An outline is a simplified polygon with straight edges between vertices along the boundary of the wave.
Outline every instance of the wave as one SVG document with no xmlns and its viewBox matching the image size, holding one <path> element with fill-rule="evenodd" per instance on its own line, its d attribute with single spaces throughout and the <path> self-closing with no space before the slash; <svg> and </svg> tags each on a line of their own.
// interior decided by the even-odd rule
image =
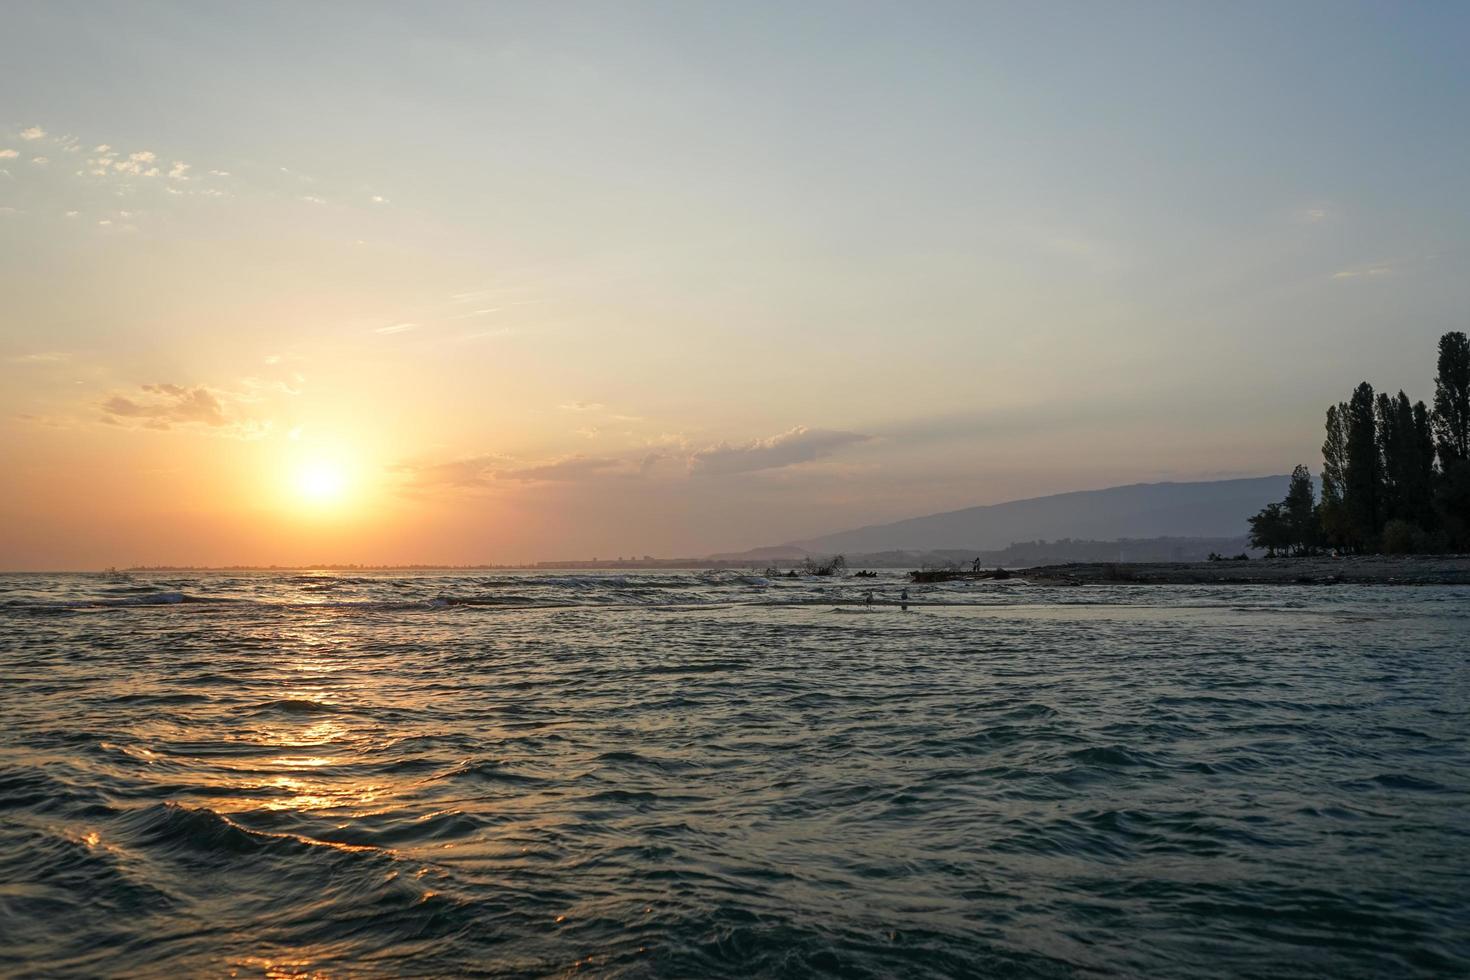
<svg viewBox="0 0 1470 980">
<path fill-rule="evenodd" d="M 539 777 L 512 771 L 501 761 L 485 761 L 483 762 L 465 762 L 449 770 L 430 776 L 428 780 L 436 782 L 443 781 L 466 780 L 494 783 L 505 783 L 529 785 L 542 783 L 546 781 Z"/>
<path fill-rule="evenodd" d="M 58 600 L 38 600 L 28 599 L 10 600 L 2 605 L 15 608 L 44 610 L 51 609 L 122 608 L 138 606 L 168 606 L 186 604 L 222 604 L 243 601 L 226 597 L 200 596 L 177 591 L 150 591 L 123 596 L 105 596 Z"/>
<path fill-rule="evenodd" d="M 290 715 L 335 714 L 350 713 L 351 709 L 344 707 L 307 699 L 276 699 L 261 703 L 250 709 L 250 714 L 273 714 L 277 713 Z"/>
<path fill-rule="evenodd" d="M 314 847 L 350 851 L 384 850 L 374 845 L 329 841 L 298 834 L 250 829 L 221 813 L 207 807 L 189 807 L 171 801 L 145 806 L 123 816 L 115 822 L 122 837 L 132 844 L 166 852 L 185 850 L 206 855 L 236 855 L 275 851 L 307 853 Z"/>
</svg>

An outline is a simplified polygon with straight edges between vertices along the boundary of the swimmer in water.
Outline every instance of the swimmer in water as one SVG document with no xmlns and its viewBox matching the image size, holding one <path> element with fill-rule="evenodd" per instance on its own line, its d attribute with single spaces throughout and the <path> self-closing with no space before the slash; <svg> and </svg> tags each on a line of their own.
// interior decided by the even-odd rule
<svg viewBox="0 0 1470 980">
<path fill-rule="evenodd" d="M 907 611 L 909 595 L 907 588 L 902 589 L 900 598 L 901 604 L 901 611 Z"/>
</svg>

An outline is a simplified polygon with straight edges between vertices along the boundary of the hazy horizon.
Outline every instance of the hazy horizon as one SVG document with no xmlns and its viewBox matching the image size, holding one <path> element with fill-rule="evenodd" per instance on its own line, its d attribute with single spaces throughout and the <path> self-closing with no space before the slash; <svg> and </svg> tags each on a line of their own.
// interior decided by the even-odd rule
<svg viewBox="0 0 1470 980">
<path fill-rule="evenodd" d="M 766 6 L 262 4 L 234 9 L 162 3 L 10 4 L 0 54 L 10 70 L 0 106 L 0 457 L 0 568 L 94 568 L 117 564 L 504 563 L 636 553 L 681 556 L 739 550 L 971 506 L 1129 483 L 1245 477 L 1319 466 L 1323 411 L 1360 380 L 1427 398 L 1437 337 L 1466 327 L 1470 134 L 1460 120 L 1470 81 L 1463 50 L 1470 9 L 1356 4 L 1012 7 L 971 4 Z"/>
<path fill-rule="evenodd" d="M 890 526 L 883 524 L 829 529 L 824 533 L 776 541 L 760 541 L 738 549 L 682 554 L 653 554 L 636 548 L 615 554 L 548 554 L 520 560 L 498 561 L 490 557 L 468 561 L 364 562 L 348 557 L 319 556 L 303 562 L 134 562 L 121 559 L 93 567 L 0 569 L 4 572 L 88 572 L 109 569 L 323 569 L 358 567 L 369 569 L 507 567 L 528 567 L 584 562 L 590 565 L 617 562 L 731 562 L 744 553 L 794 547 L 816 555 L 847 554 L 857 559 L 882 552 L 905 549 L 916 554 L 948 550 L 988 552 L 1035 541 L 1076 540 L 1089 542 L 1178 538 L 1212 539 L 1221 536 L 1201 524 L 1176 532 L 1128 533 L 1121 524 L 1099 535 L 1060 530 L 1035 536 L 1035 526 L 1016 528 L 1015 535 L 1000 543 L 984 543 L 962 533 L 947 536 L 943 545 L 925 544 L 916 540 L 900 547 L 858 548 L 824 544 L 824 540 Z M 1285 474 L 1274 474 L 1232 481 L 1206 481 L 1196 484 L 1171 482 L 1128 484 L 1112 487 L 1090 488 L 933 514 L 909 515 L 892 524 L 897 525 L 947 518 L 976 511 L 1112 491 L 1167 487 L 1213 486 L 1222 483 L 1280 481 L 1261 493 L 1261 502 L 1276 498 L 1289 479 Z M 1239 529 L 1225 536 L 1246 540 L 1246 515 L 1254 510 L 1258 501 L 1236 501 L 1216 510 L 1239 524 Z M 1115 516 L 1103 515 L 1098 519 L 1104 524 L 1115 523 Z"/>
</svg>

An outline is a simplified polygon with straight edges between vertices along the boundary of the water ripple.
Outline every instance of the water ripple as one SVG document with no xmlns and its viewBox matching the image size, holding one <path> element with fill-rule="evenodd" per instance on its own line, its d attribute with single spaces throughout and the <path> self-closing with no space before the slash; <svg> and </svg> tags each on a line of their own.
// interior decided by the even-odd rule
<svg viewBox="0 0 1470 980">
<path fill-rule="evenodd" d="M 1438 976 L 1470 974 L 1470 786 L 1468 589 L 1202 587 L 1045 589 L 1018 580 L 911 588 L 908 612 L 894 606 L 902 580 L 772 580 L 737 574 L 233 574 L 4 577 L 0 611 L 0 973 L 17 976 L 224 975 L 279 977 L 440 975 L 813 976 Z"/>
</svg>

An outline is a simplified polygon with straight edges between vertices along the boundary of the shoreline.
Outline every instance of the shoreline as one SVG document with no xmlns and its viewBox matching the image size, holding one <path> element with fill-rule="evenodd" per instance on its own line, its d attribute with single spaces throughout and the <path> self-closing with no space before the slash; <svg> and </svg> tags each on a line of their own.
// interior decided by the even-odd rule
<svg viewBox="0 0 1470 980">
<path fill-rule="evenodd" d="M 1470 555 L 1419 555 L 1415 556 L 1363 555 L 1339 557 L 1266 558 L 1238 561 L 1114 563 L 1094 562 L 1063 563 L 1010 571 L 1011 575 L 1036 584 L 1060 585 L 1119 584 L 1160 585 L 1207 584 L 1325 585 L 1344 584 L 1399 585 L 1403 586 L 1470 585 Z M 960 573 L 960 578 L 994 578 L 994 572 Z"/>
</svg>

